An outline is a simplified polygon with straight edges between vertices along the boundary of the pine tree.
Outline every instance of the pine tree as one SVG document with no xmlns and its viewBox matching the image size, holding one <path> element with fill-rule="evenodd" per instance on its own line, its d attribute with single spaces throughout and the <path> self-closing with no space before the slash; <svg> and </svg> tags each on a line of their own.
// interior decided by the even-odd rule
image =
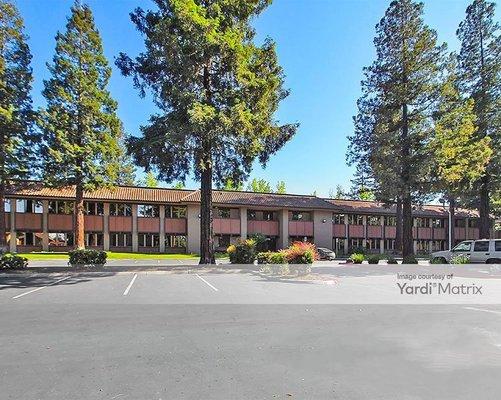
<svg viewBox="0 0 501 400">
<path fill-rule="evenodd" d="M 0 0 L 0 249 L 5 250 L 7 246 L 6 241 L 5 210 L 5 196 L 6 186 L 14 179 L 19 179 L 30 177 L 35 169 L 34 158 L 36 137 L 31 128 L 33 120 L 32 103 L 30 94 L 32 81 L 31 56 L 24 30 L 24 23 L 15 6 L 10 1 Z"/>
<path fill-rule="evenodd" d="M 107 90 L 107 85 L 112 71 L 104 55 L 100 36 L 95 26 L 91 9 L 77 0 L 71 9 L 71 15 L 68 19 L 65 33 L 56 34 L 56 48 L 52 64 L 47 64 L 52 77 L 44 83 L 45 87 L 43 93 L 48 106 L 43 113 L 41 123 L 44 136 L 44 179 L 50 185 L 57 186 L 76 185 L 76 207 L 75 242 L 76 248 L 84 248 L 84 191 L 110 185 L 116 182 L 119 166 L 116 161 L 120 154 L 119 140 L 121 136 L 121 124 L 116 114 L 117 105 Z"/>
<path fill-rule="evenodd" d="M 457 34 L 461 44 L 461 50 L 459 56 L 460 76 L 464 93 L 474 100 L 475 112 L 477 119 L 478 130 L 475 136 L 479 139 L 486 137 L 491 138 L 491 146 L 494 151 L 489 164 L 479 180 L 477 185 L 479 194 L 478 205 L 480 217 L 479 229 L 481 238 L 488 238 L 490 234 L 490 204 L 489 200 L 492 192 L 499 190 L 501 183 L 501 40 L 500 24 L 495 20 L 495 3 L 484 0 L 476 0 L 467 7 L 465 20 L 461 22 Z"/>
<path fill-rule="evenodd" d="M 448 200 L 452 224 L 454 227 L 454 217 L 457 200 L 472 190 L 472 186 L 484 173 L 492 154 L 489 137 L 478 138 L 476 134 L 477 130 L 474 108 L 474 101 L 470 99 L 464 100 L 460 95 L 456 70 L 457 66 L 455 60 L 456 56 L 453 54 L 449 62 L 446 78 L 440 92 L 439 105 L 435 117 L 434 131 L 429 144 L 434 164 L 432 171 L 432 181 L 435 191 L 444 195 Z M 450 243 L 454 244 L 454 229 L 451 229 Z"/>
<path fill-rule="evenodd" d="M 253 161 L 258 158 L 262 165 L 294 135 L 297 128 L 297 124 L 277 125 L 275 115 L 279 104 L 289 93 L 283 88 L 284 76 L 278 63 L 274 42 L 267 39 L 261 47 L 254 44 L 255 32 L 250 22 L 270 4 L 271 0 L 156 0 L 157 10 L 151 11 L 136 9 L 130 17 L 145 39 L 146 51 L 133 60 L 124 54 L 119 55 L 117 65 L 125 76 L 134 76 L 134 83 L 144 95 L 146 88 L 152 90 L 159 113 L 151 117 L 148 125 L 142 128 L 142 137 L 131 140 L 130 147 L 139 165 L 154 165 L 163 181 L 184 180 L 191 171 L 201 182 L 201 264 L 214 262 L 212 219 L 212 184 L 223 185 L 229 177 L 235 184 L 246 180 L 251 170 Z"/>
<path fill-rule="evenodd" d="M 150 188 L 155 188 L 159 186 L 159 183 L 156 177 L 152 171 L 148 171 L 145 177 L 143 185 Z"/>
<path fill-rule="evenodd" d="M 430 123 L 437 97 L 445 47 L 437 45 L 437 34 L 423 23 L 423 4 L 407 0 L 396 0 L 391 2 L 383 18 L 376 27 L 377 34 L 374 41 L 376 49 L 376 59 L 372 65 L 365 69 L 365 77 L 362 83 L 362 96 L 358 103 L 359 112 L 355 119 L 355 134 L 349 138 L 352 146 L 348 156 L 352 160 L 359 158 L 360 162 L 370 167 L 371 175 L 375 183 L 375 192 L 378 197 L 385 197 L 390 201 L 402 200 L 402 252 L 404 257 L 413 254 L 412 219 L 412 203 L 421 201 L 431 166 L 427 143 L 431 132 Z"/>
<path fill-rule="evenodd" d="M 132 158 L 127 152 L 124 136 L 122 135 L 119 140 L 119 154 L 116 159 L 117 169 L 116 179 L 114 184 L 118 186 L 134 186 L 136 183 L 136 168 L 133 162 Z"/>
</svg>

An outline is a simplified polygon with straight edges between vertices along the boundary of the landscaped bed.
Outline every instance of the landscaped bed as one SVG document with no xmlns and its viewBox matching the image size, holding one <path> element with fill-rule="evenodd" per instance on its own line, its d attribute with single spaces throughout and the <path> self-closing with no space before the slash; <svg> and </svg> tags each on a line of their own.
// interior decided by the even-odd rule
<svg viewBox="0 0 501 400">
<path fill-rule="evenodd" d="M 196 259 L 198 256 L 194 254 L 186 254 L 182 253 L 170 254 L 148 253 L 134 253 L 112 252 L 107 252 L 107 260 L 119 260 L 142 259 Z M 68 253 L 48 252 L 33 252 L 31 253 L 21 253 L 17 255 L 27 258 L 30 261 L 61 260 L 68 260 Z"/>
</svg>

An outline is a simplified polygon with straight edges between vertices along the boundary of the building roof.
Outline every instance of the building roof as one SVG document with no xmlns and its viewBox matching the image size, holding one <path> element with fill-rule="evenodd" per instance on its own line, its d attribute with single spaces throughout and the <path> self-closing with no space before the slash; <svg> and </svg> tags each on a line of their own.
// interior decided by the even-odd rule
<svg viewBox="0 0 501 400">
<path fill-rule="evenodd" d="M 310 195 L 283 194 L 269 193 L 258 193 L 242 191 L 213 190 L 213 203 L 217 205 L 263 207 L 271 207 L 291 209 L 315 209 L 330 210 L 341 213 L 353 213 L 387 215 L 393 215 L 396 211 L 396 205 L 388 206 L 381 202 L 343 199 L 325 199 Z M 84 193 L 84 200 L 144 203 L 179 203 L 184 204 L 199 203 L 201 198 L 199 190 L 138 187 L 132 186 L 119 186 L 111 188 L 104 188 Z M 60 188 L 45 187 L 41 182 L 31 181 L 13 183 L 7 187 L 6 193 L 8 197 L 40 198 L 53 199 L 75 199 L 75 187 L 71 186 Z M 448 215 L 448 210 L 440 205 L 415 205 L 413 209 L 413 216 L 443 217 Z M 455 214 L 460 217 L 478 217 L 478 212 L 473 210 L 457 209 Z"/>
</svg>

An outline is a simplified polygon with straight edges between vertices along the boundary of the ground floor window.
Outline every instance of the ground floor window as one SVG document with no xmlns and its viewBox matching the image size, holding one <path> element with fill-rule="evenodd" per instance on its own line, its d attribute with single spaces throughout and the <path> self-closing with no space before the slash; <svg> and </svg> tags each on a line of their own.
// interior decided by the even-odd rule
<svg viewBox="0 0 501 400">
<path fill-rule="evenodd" d="M 352 252 L 356 252 L 356 251 L 361 249 L 365 249 L 364 244 L 364 239 L 360 238 L 352 238 L 350 239 L 349 240 L 349 251 Z"/>
<path fill-rule="evenodd" d="M 138 236 L 138 246 L 141 247 L 159 247 L 160 240 L 159 238 L 159 234 L 153 233 L 139 233 Z"/>
<path fill-rule="evenodd" d="M 441 251 L 445 250 L 445 246 L 446 244 L 445 240 L 435 240 L 431 242 L 431 251 Z"/>
<path fill-rule="evenodd" d="M 42 246 L 42 236 L 43 236 L 42 232 L 17 232 L 16 235 L 16 245 L 21 246 Z"/>
<path fill-rule="evenodd" d="M 115 233 L 110 233 L 110 246 L 115 247 L 128 247 L 132 246 L 132 237 L 131 233 L 117 232 L 113 232 Z"/>
<path fill-rule="evenodd" d="M 289 236 L 289 245 L 295 242 L 303 242 L 314 243 L 314 238 L 311 236 Z"/>
<path fill-rule="evenodd" d="M 369 250 L 379 250 L 380 248 L 380 239 L 375 238 L 371 238 L 366 240 L 366 248 Z"/>
<path fill-rule="evenodd" d="M 226 251 L 226 250 L 230 244 L 235 244 L 239 236 L 235 236 L 226 234 L 221 234 L 223 235 L 215 235 L 214 238 L 214 249 L 217 251 Z"/>
<path fill-rule="evenodd" d="M 424 254 L 430 252 L 430 241 L 428 240 L 417 240 L 415 241 L 416 247 L 416 253 Z"/>
<path fill-rule="evenodd" d="M 74 236 L 73 232 L 49 232 L 48 236 L 49 238 L 49 246 L 59 247 L 72 246 L 74 245 Z"/>
<path fill-rule="evenodd" d="M 344 254 L 344 242 L 345 242 L 344 238 L 333 238 L 333 249 L 336 254 Z"/>
<path fill-rule="evenodd" d="M 104 237 L 103 233 L 95 232 L 86 232 L 85 235 L 85 243 L 86 247 L 92 247 L 103 246 L 104 242 Z"/>
<path fill-rule="evenodd" d="M 384 242 L 384 248 L 385 250 L 394 251 L 395 249 L 395 239 L 385 239 Z"/>
<path fill-rule="evenodd" d="M 186 248 L 187 246 L 187 240 L 186 236 L 182 235 L 167 235 L 165 239 L 165 247 L 168 248 Z"/>
</svg>

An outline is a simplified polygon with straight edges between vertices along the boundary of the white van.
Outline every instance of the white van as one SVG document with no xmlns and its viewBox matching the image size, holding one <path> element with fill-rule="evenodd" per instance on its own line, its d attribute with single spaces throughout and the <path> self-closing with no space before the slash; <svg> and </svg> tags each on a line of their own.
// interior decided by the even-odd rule
<svg viewBox="0 0 501 400">
<path fill-rule="evenodd" d="M 431 259 L 435 261 L 439 261 L 444 263 L 449 262 L 452 257 L 458 255 L 465 255 L 469 257 L 471 263 L 501 264 L 501 239 L 485 239 L 481 240 L 469 240 L 461 242 L 450 251 L 446 251 L 432 252 Z"/>
</svg>

